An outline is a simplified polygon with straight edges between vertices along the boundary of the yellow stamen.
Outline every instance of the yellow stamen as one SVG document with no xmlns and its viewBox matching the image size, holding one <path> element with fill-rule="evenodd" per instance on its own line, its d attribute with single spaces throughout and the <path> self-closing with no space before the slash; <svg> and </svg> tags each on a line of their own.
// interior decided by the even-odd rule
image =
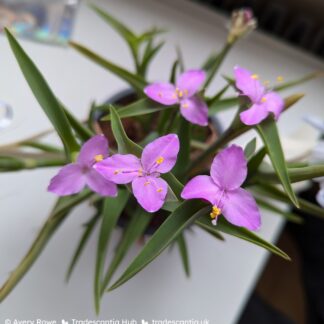
<svg viewBox="0 0 324 324">
<path fill-rule="evenodd" d="M 120 170 L 115 170 L 114 173 L 114 175 L 116 175 L 120 173 Z"/>
<path fill-rule="evenodd" d="M 277 82 L 281 82 L 285 79 L 281 76 L 279 76 L 276 78 Z"/>
<path fill-rule="evenodd" d="M 140 168 L 138 171 L 138 175 L 141 176 L 143 176 L 143 169 Z"/>
<path fill-rule="evenodd" d="M 267 98 L 263 97 L 262 96 L 261 102 L 264 103 L 267 101 Z"/>
<path fill-rule="evenodd" d="M 157 191 L 159 193 L 163 191 L 163 189 L 162 188 L 158 188 Z"/>
<path fill-rule="evenodd" d="M 161 155 L 160 158 L 159 156 L 156 160 L 156 163 L 160 165 L 161 164 L 163 163 L 164 159 Z"/>
<path fill-rule="evenodd" d="M 150 185 L 150 181 L 146 181 L 144 184 L 144 186 Z"/>
<path fill-rule="evenodd" d="M 252 74 L 251 77 L 253 79 L 259 79 L 259 75 L 257 74 Z"/>
<path fill-rule="evenodd" d="M 183 91 L 179 90 L 181 89 L 176 88 L 176 93 L 178 98 L 182 98 L 183 96 Z"/>
<path fill-rule="evenodd" d="M 210 216 L 212 219 L 216 219 L 216 217 L 218 217 L 221 213 L 221 209 L 219 208 L 215 205 L 212 207 L 212 213 L 211 211 Z"/>
<path fill-rule="evenodd" d="M 104 158 L 105 157 L 101 154 L 98 154 L 97 156 L 96 154 L 94 158 L 95 162 L 99 162 L 103 160 Z"/>
<path fill-rule="evenodd" d="M 181 106 L 186 109 L 187 108 L 189 107 L 189 104 L 187 103 L 185 103 Z"/>
</svg>

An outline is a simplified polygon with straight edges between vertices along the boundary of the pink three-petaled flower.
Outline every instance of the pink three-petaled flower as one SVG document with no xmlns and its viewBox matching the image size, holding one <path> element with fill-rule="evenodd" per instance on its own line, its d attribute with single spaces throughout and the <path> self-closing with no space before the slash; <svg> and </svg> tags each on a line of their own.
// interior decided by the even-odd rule
<svg viewBox="0 0 324 324">
<path fill-rule="evenodd" d="M 139 204 L 148 212 L 155 212 L 161 208 L 165 201 L 168 189 L 168 183 L 160 177 L 161 174 L 169 172 L 174 166 L 176 162 L 179 149 L 179 140 L 177 134 L 169 134 L 156 139 L 148 144 L 143 150 L 141 158 L 131 154 L 116 154 L 103 160 L 94 166 L 95 170 L 101 174 L 104 178 L 117 184 L 123 184 L 132 183 L 132 187 L 133 193 Z"/>
<path fill-rule="evenodd" d="M 252 195 L 247 191 L 241 187 L 247 175 L 247 162 L 241 147 L 232 145 L 221 152 L 215 157 L 211 165 L 210 176 L 204 175 L 196 176 L 186 184 L 181 194 L 183 199 L 192 199 L 199 198 L 209 201 L 212 205 L 212 210 L 210 214 L 213 224 L 216 226 L 217 218 L 221 213 L 231 223 L 235 225 L 244 227 L 251 230 L 258 230 L 261 223 L 259 209 Z"/>
<path fill-rule="evenodd" d="M 206 77 L 206 73 L 202 70 L 195 69 L 197 70 L 189 70 L 180 75 L 177 80 L 176 85 L 169 83 L 156 82 L 145 87 L 144 91 L 147 96 L 153 100 L 165 105 L 169 105 L 180 104 L 180 111 L 183 117 L 190 122 L 202 126 L 208 126 L 208 106 L 201 97 L 197 94 Z"/>
<path fill-rule="evenodd" d="M 276 92 L 268 90 L 264 85 L 262 85 L 257 74 L 253 74 L 249 71 L 243 68 L 237 66 L 234 68 L 234 72 L 236 84 L 236 88 L 240 91 L 242 95 L 247 96 L 250 100 L 252 104 L 250 108 L 244 111 L 240 115 L 241 122 L 247 125 L 254 125 L 258 124 L 262 121 L 267 118 L 270 113 L 273 114 L 275 119 L 278 119 L 284 107 L 284 101 Z"/>
</svg>

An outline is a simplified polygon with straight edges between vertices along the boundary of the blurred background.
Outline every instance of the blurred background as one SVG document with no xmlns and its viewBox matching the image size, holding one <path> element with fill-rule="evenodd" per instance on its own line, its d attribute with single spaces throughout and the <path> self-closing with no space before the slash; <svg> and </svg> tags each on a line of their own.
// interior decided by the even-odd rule
<svg viewBox="0 0 324 324">
<path fill-rule="evenodd" d="M 198 2 L 207 6 L 212 9 L 229 14 L 233 10 L 242 7 L 247 7 L 252 8 L 258 20 L 259 28 L 272 35 L 322 57 L 324 56 L 324 1 L 320 0 L 231 0 L 195 0 Z"/>
</svg>

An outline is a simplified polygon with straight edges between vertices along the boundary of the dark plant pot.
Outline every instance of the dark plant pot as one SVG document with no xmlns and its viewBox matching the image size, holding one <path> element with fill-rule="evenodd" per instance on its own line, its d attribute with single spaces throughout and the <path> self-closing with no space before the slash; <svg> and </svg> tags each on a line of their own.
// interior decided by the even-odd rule
<svg viewBox="0 0 324 324">
<path fill-rule="evenodd" d="M 116 148 L 116 144 L 109 121 L 101 121 L 102 117 L 107 114 L 107 110 L 96 110 L 92 117 L 92 122 L 97 132 L 102 133 L 108 138 L 110 147 Z M 207 138 L 206 143 L 214 142 L 223 130 L 217 117 L 210 117 L 208 127 L 198 127 L 194 134 L 198 137 Z M 135 121 L 133 117 L 128 118 L 123 118 L 122 121 L 124 128 L 127 134 L 133 141 L 138 142 L 144 139 L 147 133 L 142 129 L 141 124 Z M 120 107 L 130 104 L 138 99 L 137 96 L 132 89 L 126 89 L 109 98 L 105 103 L 108 104 L 113 104 Z M 168 215 L 168 212 L 161 210 L 156 212 L 145 232 L 145 234 L 152 235 L 166 219 Z M 126 212 L 124 212 L 119 219 L 118 225 L 123 228 L 128 224 L 131 216 Z M 130 210 L 134 210 L 137 201 L 133 198 L 128 205 Z M 192 156 L 194 157 L 198 152 L 193 151 Z M 156 122 L 154 119 L 152 123 Z"/>
</svg>

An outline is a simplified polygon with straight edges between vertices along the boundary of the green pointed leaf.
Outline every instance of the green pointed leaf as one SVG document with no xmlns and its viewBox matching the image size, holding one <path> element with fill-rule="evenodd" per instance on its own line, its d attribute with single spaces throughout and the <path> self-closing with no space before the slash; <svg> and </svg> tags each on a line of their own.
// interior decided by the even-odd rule
<svg viewBox="0 0 324 324">
<path fill-rule="evenodd" d="M 190 152 L 191 130 L 191 124 L 183 118 L 182 118 L 180 122 L 178 134 L 180 143 L 181 143 L 180 148 L 178 155 L 176 164 L 173 170 L 173 173 L 177 176 L 183 176 L 184 174 L 184 168 L 183 166 L 188 164 L 190 159 Z"/>
<path fill-rule="evenodd" d="M 185 228 L 191 224 L 198 218 L 207 212 L 207 208 L 202 208 L 203 204 L 201 202 L 190 200 L 192 201 L 186 201 L 172 213 L 169 216 L 159 228 L 152 236 L 150 240 L 148 241 L 139 254 L 131 263 L 127 268 L 122 275 L 112 286 L 109 290 L 115 289 L 130 279 L 145 267 L 166 249 L 178 236 Z"/>
<path fill-rule="evenodd" d="M 291 200 L 296 207 L 298 207 L 298 201 L 296 196 L 291 185 L 285 160 L 277 128 L 276 123 L 273 118 L 268 118 L 268 119 L 259 124 L 257 127 L 258 132 L 260 135 L 266 148 L 274 169 L 278 176 L 284 189 Z"/>
<path fill-rule="evenodd" d="M 94 230 L 98 220 L 99 220 L 100 212 L 97 212 L 85 226 L 85 228 L 83 234 L 82 234 L 78 244 L 74 253 L 66 275 L 66 281 L 70 281 L 68 280 L 70 279 L 74 269 L 79 260 L 84 249 L 93 231 Z"/>
<path fill-rule="evenodd" d="M 130 153 L 135 155 L 139 157 L 141 156 L 142 148 L 131 140 L 128 137 L 124 129 L 118 114 L 115 108 L 111 105 L 110 106 L 111 126 L 116 141 L 118 145 L 118 151 L 123 154 Z"/>
<path fill-rule="evenodd" d="M 134 117 L 149 114 L 167 110 L 167 109 L 174 108 L 174 106 L 165 106 L 151 100 L 147 98 L 143 99 L 141 99 L 124 107 L 118 108 L 118 114 L 121 119 L 130 117 Z M 109 114 L 102 118 L 103 121 L 107 121 L 111 120 L 111 115 Z M 107 109 L 108 110 L 110 105 L 102 105 L 97 108 L 103 109 Z"/>
<path fill-rule="evenodd" d="M 211 56 L 210 58 L 204 66 L 204 69 L 207 73 L 207 77 L 203 88 L 207 88 L 217 73 L 221 65 L 228 53 L 232 46 L 228 43 L 226 43 L 220 53 L 214 56 Z"/>
<path fill-rule="evenodd" d="M 323 76 L 323 72 L 318 71 L 306 75 L 298 79 L 291 81 L 283 83 L 274 87 L 273 90 L 276 91 L 280 91 L 288 89 L 295 86 L 299 85 L 316 78 L 321 77 Z"/>
<path fill-rule="evenodd" d="M 280 209 L 281 208 L 277 207 L 273 204 L 261 198 L 256 198 L 257 205 L 264 209 L 266 209 L 273 212 L 274 213 L 280 215 L 286 219 L 287 220 L 298 224 L 302 224 L 303 223 L 303 219 L 298 215 L 289 211 Z"/>
<path fill-rule="evenodd" d="M 89 128 L 84 125 L 74 117 L 74 116 L 67 108 L 63 108 L 69 122 L 71 126 L 82 141 L 84 142 L 91 138 L 94 134 Z"/>
<path fill-rule="evenodd" d="M 265 157 L 267 152 L 265 147 L 262 147 L 253 157 L 252 156 L 248 162 L 248 179 L 254 175 L 258 169 Z"/>
<path fill-rule="evenodd" d="M 246 146 L 244 150 L 244 152 L 245 156 L 248 161 L 253 157 L 256 149 L 256 138 L 253 138 Z"/>
<path fill-rule="evenodd" d="M 131 85 L 135 89 L 142 94 L 143 89 L 146 85 L 146 81 L 137 75 L 132 73 L 117 65 L 100 56 L 84 46 L 75 42 L 70 42 L 71 47 L 72 47 L 80 53 L 92 61 L 96 63 L 119 77 Z"/>
<path fill-rule="evenodd" d="M 110 14 L 99 7 L 91 3 L 90 7 L 106 22 L 126 41 L 129 45 L 131 45 L 135 43 L 137 39 L 137 36 L 125 25 L 123 23 L 112 16 Z"/>
<path fill-rule="evenodd" d="M 315 178 L 324 176 L 324 165 L 313 165 L 311 166 L 302 167 L 294 168 L 289 168 L 288 171 L 289 176 L 291 183 L 314 179 Z M 268 172 L 261 172 L 256 176 L 260 177 L 264 177 L 264 179 L 268 180 L 269 183 L 278 183 L 278 178 L 276 174 Z"/>
<path fill-rule="evenodd" d="M 212 106 L 215 102 L 220 101 L 224 94 L 228 89 L 230 85 L 228 84 L 226 84 L 220 91 L 216 93 L 213 97 L 209 98 L 206 99 L 206 102 L 208 106 Z"/>
<path fill-rule="evenodd" d="M 12 271 L 8 279 L 3 285 L 0 290 L 0 303 L 6 298 L 35 262 L 41 253 L 52 236 L 56 231 L 72 209 L 79 204 L 90 197 L 93 193 L 87 190 L 86 190 L 77 195 L 67 197 L 59 198 L 52 212 L 49 216 L 27 253 L 16 268 L 16 269 Z"/>
<path fill-rule="evenodd" d="M 105 261 L 111 234 L 114 229 L 121 214 L 129 198 L 129 192 L 126 190 L 120 189 L 117 197 L 108 197 L 104 199 L 104 204 L 102 214 L 102 220 L 100 232 L 98 240 L 96 260 L 95 274 L 94 281 L 94 287 L 95 307 L 98 315 L 100 308 L 100 301 L 102 286 L 101 288 L 104 267 L 105 265 Z"/>
<path fill-rule="evenodd" d="M 145 76 L 148 68 L 151 62 L 163 46 L 164 46 L 165 42 L 160 42 L 159 44 L 154 47 L 150 48 L 151 47 L 147 47 L 144 53 L 142 61 L 139 68 L 139 74 L 143 76 Z M 152 42 L 148 42 L 149 45 Z"/>
<path fill-rule="evenodd" d="M 12 50 L 28 84 L 39 104 L 53 125 L 61 139 L 68 154 L 79 151 L 79 146 L 72 133 L 70 125 L 66 116 L 61 106 L 43 76 L 34 63 L 29 57 L 8 29 L 5 29 L 6 35 Z"/>
<path fill-rule="evenodd" d="M 235 226 L 230 223 L 226 221 L 224 217 L 220 217 L 217 222 L 216 229 L 220 231 L 229 235 L 234 236 L 259 246 L 287 260 L 290 260 L 289 256 L 279 248 L 261 238 L 252 232 L 242 227 Z M 206 216 L 199 218 L 198 224 L 205 224 L 206 226 L 213 227 L 208 216 L 204 215 Z"/>
<path fill-rule="evenodd" d="M 122 238 L 117 247 L 114 257 L 111 262 L 105 275 L 101 289 L 101 294 L 103 294 L 109 284 L 112 277 L 118 268 L 127 253 L 132 245 L 143 235 L 148 225 L 154 216 L 141 208 L 138 208 L 135 212 L 122 237 Z"/>
<path fill-rule="evenodd" d="M 177 243 L 182 261 L 185 273 L 188 278 L 190 275 L 190 266 L 189 261 L 188 250 L 186 242 L 183 233 L 181 233 L 178 238 L 177 241 Z"/>
<path fill-rule="evenodd" d="M 226 110 L 230 108 L 234 108 L 239 106 L 239 102 L 238 97 L 229 97 L 222 99 L 213 101 L 209 106 L 208 115 L 211 116 L 212 116 L 222 111 Z"/>
<path fill-rule="evenodd" d="M 253 189 L 255 192 L 268 197 L 269 198 L 284 202 L 289 204 L 290 200 L 286 193 L 282 191 L 276 187 L 267 183 L 259 183 L 258 185 L 253 187 Z M 324 208 L 321 207 L 301 198 L 298 198 L 299 205 L 300 209 L 307 213 L 320 218 L 323 219 L 324 217 Z"/>
</svg>

